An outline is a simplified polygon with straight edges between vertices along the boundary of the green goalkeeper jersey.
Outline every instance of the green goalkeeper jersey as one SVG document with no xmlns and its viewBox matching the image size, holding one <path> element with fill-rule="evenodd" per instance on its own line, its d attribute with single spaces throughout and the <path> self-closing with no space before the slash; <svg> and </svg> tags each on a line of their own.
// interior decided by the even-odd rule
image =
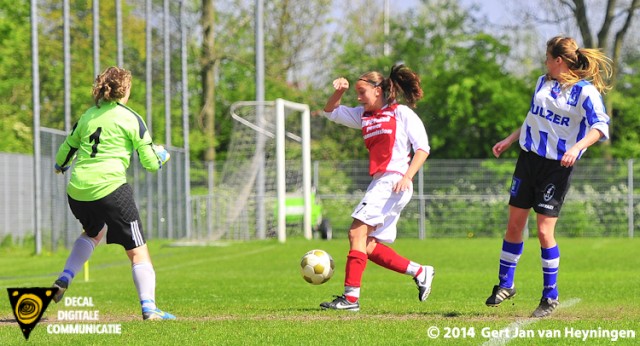
<svg viewBox="0 0 640 346">
<path fill-rule="evenodd" d="M 68 196 L 79 201 L 95 201 L 108 195 L 126 182 L 126 171 L 129 166 L 133 150 L 137 151 L 141 164 L 146 170 L 154 172 L 161 168 L 161 162 L 153 148 L 151 137 L 142 118 L 134 111 L 124 105 L 114 101 L 101 103 L 99 107 L 94 106 L 84 113 L 61 145 L 56 156 L 56 163 L 61 167 L 70 166 L 75 156 L 77 159 L 67 189 Z"/>
</svg>

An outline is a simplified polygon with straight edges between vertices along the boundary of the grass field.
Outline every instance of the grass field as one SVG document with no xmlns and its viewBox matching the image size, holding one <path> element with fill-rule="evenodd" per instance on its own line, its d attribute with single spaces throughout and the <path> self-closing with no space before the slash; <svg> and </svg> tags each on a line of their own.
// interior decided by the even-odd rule
<svg viewBox="0 0 640 346">
<path fill-rule="evenodd" d="M 418 303 L 416 287 L 410 278 L 381 268 L 370 262 L 364 275 L 360 312 L 321 311 L 317 304 L 341 293 L 348 242 L 344 239 L 329 241 L 293 239 L 284 244 L 271 241 L 227 243 L 204 247 L 177 247 L 168 242 L 153 241 L 149 243 L 157 275 L 157 299 L 159 307 L 176 315 L 177 321 L 142 322 L 128 261 L 122 249 L 117 245 L 99 246 L 91 259 L 89 281 L 85 282 L 79 273 L 66 296 L 91 297 L 94 308 L 75 308 L 52 303 L 26 342 L 13 316 L 7 295 L 0 299 L 0 345 L 179 345 L 406 345 L 437 344 L 460 345 L 577 345 L 610 344 L 618 332 L 617 344 L 634 345 L 640 342 L 640 240 L 620 239 L 559 239 L 561 256 L 559 283 L 561 306 L 552 317 L 544 319 L 528 318 L 540 299 L 542 277 L 537 239 L 528 240 L 516 274 L 518 296 L 497 308 L 487 308 L 484 303 L 497 279 L 498 258 L 501 244 L 500 239 L 467 239 L 399 240 L 393 247 L 408 258 L 433 265 L 437 269 L 432 293 L 427 302 Z M 29 249 L 0 248 L 0 285 L 5 293 L 8 287 L 43 287 L 51 285 L 69 252 L 32 256 Z M 312 248 L 321 248 L 332 254 L 336 263 L 336 275 L 324 285 L 312 286 L 301 278 L 298 265 L 301 255 Z M 77 323 L 120 324 L 122 334 L 54 334 L 51 326 Z M 99 322 L 58 321 L 58 310 L 80 310 L 99 311 Z M 584 341 L 576 334 L 566 334 L 571 330 L 588 330 L 600 333 Z M 635 338 L 622 337 L 623 331 L 633 331 Z M 432 339 L 429 334 L 437 331 L 441 334 Z M 560 333 L 541 337 L 539 333 Z"/>
</svg>

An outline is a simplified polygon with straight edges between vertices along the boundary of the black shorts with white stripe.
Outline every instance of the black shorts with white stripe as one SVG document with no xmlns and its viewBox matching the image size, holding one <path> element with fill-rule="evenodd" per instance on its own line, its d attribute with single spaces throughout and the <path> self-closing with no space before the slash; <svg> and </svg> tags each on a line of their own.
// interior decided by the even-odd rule
<svg viewBox="0 0 640 346">
<path fill-rule="evenodd" d="M 122 245 L 127 251 L 136 248 L 145 244 L 142 225 L 137 207 L 135 203 L 133 191 L 130 185 L 125 183 L 114 191 L 105 197 L 95 201 L 78 201 L 68 196 L 69 205 L 74 216 L 79 220 L 88 236 L 92 237 L 96 237 L 105 224 L 108 226 L 107 235 L 107 243 L 114 243 Z"/>
</svg>

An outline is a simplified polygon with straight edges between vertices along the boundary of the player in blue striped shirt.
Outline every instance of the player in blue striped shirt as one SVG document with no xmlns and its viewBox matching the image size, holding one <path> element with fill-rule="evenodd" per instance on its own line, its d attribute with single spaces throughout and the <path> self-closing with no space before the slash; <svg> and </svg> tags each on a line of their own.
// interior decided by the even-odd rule
<svg viewBox="0 0 640 346">
<path fill-rule="evenodd" d="M 540 242 L 543 279 L 542 299 L 531 317 L 543 317 L 549 315 L 559 305 L 557 282 L 560 254 L 554 235 L 555 226 L 568 189 L 573 166 L 590 145 L 609 138 L 609 117 L 606 113 L 601 94 L 610 89 L 602 76 L 611 76 L 610 59 L 597 49 L 579 48 L 574 38 L 557 36 L 547 41 L 546 60 L 547 73 L 538 79 L 529 111 L 521 127 L 493 146 L 493 152 L 496 158 L 518 139 L 521 149 L 512 179 L 509 204 L 509 219 L 500 257 L 499 284 L 494 286 L 492 293 L 486 301 L 486 305 L 496 307 L 503 301 L 515 296 L 514 276 L 517 263 L 523 251 L 523 232 L 531 207 L 536 212 L 538 237 Z"/>
</svg>

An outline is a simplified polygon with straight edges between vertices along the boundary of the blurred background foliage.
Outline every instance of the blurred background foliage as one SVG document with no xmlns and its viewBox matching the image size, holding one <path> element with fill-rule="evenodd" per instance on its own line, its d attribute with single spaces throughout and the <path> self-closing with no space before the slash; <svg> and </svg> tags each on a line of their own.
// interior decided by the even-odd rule
<svg viewBox="0 0 640 346">
<path fill-rule="evenodd" d="M 612 57 L 615 65 L 614 89 L 604 96 L 612 121 L 611 141 L 590 149 L 589 157 L 614 158 L 632 158 L 640 156 L 640 55 L 637 50 L 640 30 L 637 30 L 638 0 L 608 1 L 571 0 L 561 2 L 543 1 L 534 5 L 520 4 L 511 11 L 515 24 L 497 25 L 481 15 L 478 6 L 455 0 L 414 0 L 385 12 L 382 0 L 357 0 L 346 2 L 326 0 L 288 1 L 265 1 L 264 13 L 265 77 L 265 100 L 280 98 L 309 104 L 315 116 L 320 114 L 325 101 L 332 91 L 331 80 L 343 75 L 353 83 L 361 73 L 376 69 L 386 75 L 394 63 L 403 62 L 420 75 L 425 97 L 417 104 L 416 111 L 426 125 L 432 148 L 432 157 L 455 159 L 490 157 L 493 144 L 519 127 L 527 112 L 536 78 L 544 72 L 545 38 L 533 29 L 542 24 L 558 28 L 557 34 L 571 34 L 582 46 L 600 48 Z M 213 150 L 217 161 L 225 158 L 232 129 L 229 107 L 235 101 L 254 100 L 256 96 L 255 59 L 255 0 L 200 1 L 186 0 L 184 5 L 187 12 L 190 139 L 192 161 L 205 160 L 207 150 Z M 32 153 L 33 114 L 30 3 L 0 0 L 0 152 Z M 129 105 L 144 117 L 151 111 L 153 135 L 158 143 L 165 137 L 163 29 L 163 2 L 151 0 L 153 52 L 145 52 L 145 1 L 122 1 L 124 36 L 124 66 L 134 73 L 134 88 Z M 43 126 L 64 129 L 62 1 L 43 0 L 38 2 L 41 99 L 41 122 Z M 73 123 L 91 103 L 91 88 L 93 78 L 92 7 L 89 1 L 70 0 L 71 44 L 71 109 Z M 312 118 L 313 158 L 319 160 L 366 159 L 367 152 L 358 133 L 327 121 L 320 116 Z M 173 145 L 182 145 L 180 92 L 179 2 L 170 2 L 171 82 L 171 116 Z M 114 66 L 116 59 L 115 6 L 113 1 L 100 1 L 100 67 Z M 153 57 L 153 108 L 145 109 L 145 60 L 148 53 Z M 203 31 L 207 20 L 203 13 L 206 6 L 213 12 L 213 46 L 206 49 Z M 215 105 L 206 104 L 203 91 L 215 88 Z M 343 99 L 343 104 L 356 105 L 355 93 L 351 92 Z M 205 78 L 207 69 L 213 72 L 213 80 Z M 207 123 L 216 124 L 211 132 L 206 131 Z M 517 150 L 511 150 L 506 156 L 515 157 Z"/>
</svg>

